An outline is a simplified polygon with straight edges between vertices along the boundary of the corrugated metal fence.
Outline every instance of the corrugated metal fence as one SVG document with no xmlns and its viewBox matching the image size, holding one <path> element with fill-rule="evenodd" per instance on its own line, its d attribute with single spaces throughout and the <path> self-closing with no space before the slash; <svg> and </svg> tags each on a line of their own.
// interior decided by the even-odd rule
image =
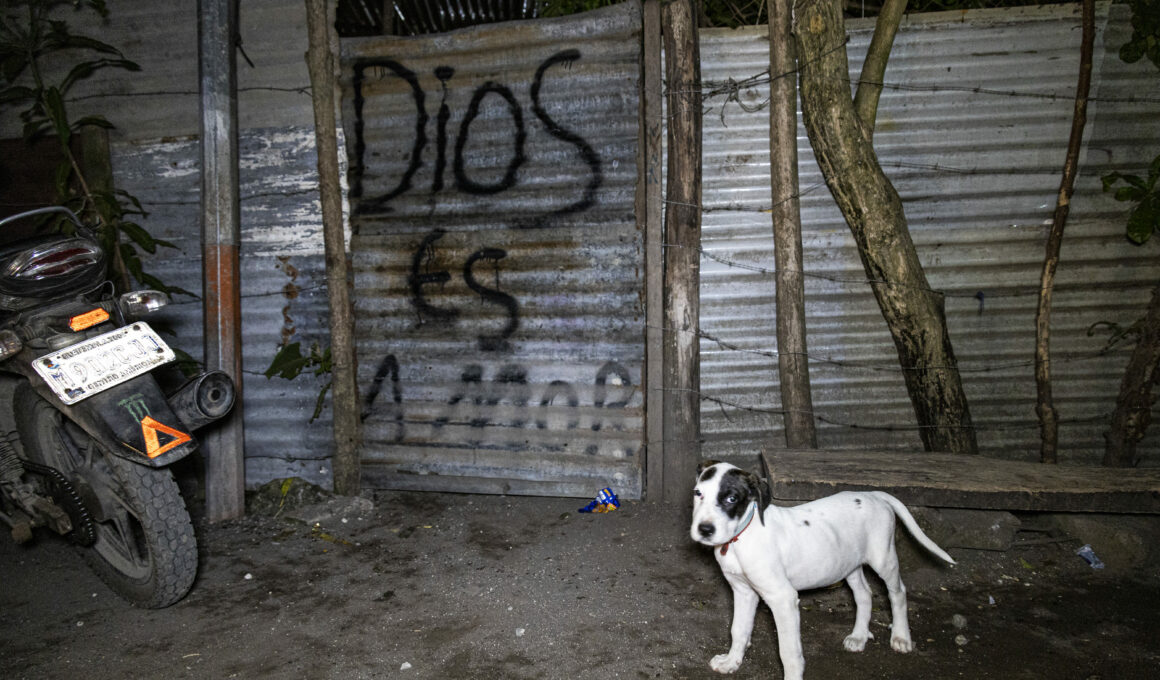
<svg viewBox="0 0 1160 680">
<path fill-rule="evenodd" d="M 981 447 L 988 456 L 1036 459 L 1039 433 L 1034 411 L 1034 316 L 1046 231 L 1051 222 L 1069 130 L 1078 65 L 1079 13 L 1077 4 L 1037 8 L 907 16 L 890 57 L 874 140 L 882 165 L 902 195 L 912 234 L 932 287 L 946 293 L 948 323 Z M 769 215 L 767 86 L 760 83 L 769 64 L 766 27 L 701 33 L 703 79 L 718 93 L 706 99 L 701 340 L 704 450 L 709 455 L 742 455 L 766 447 L 784 447 L 776 365 L 772 237 Z M 1155 69 L 1149 64 L 1124 65 L 1116 55 L 1128 32 L 1127 7 L 1100 4 L 1093 91 L 1079 178 L 1064 242 L 1053 307 L 1052 349 L 1056 404 L 1061 413 L 1060 458 L 1066 462 L 1096 463 L 1127 355 L 1123 348 L 1102 354 L 1108 332 L 1088 333 L 1089 326 L 1105 320 L 1127 326 L 1141 316 L 1158 273 L 1154 242 L 1137 248 L 1124 239 L 1125 207 L 1101 191 L 1099 176 L 1111 170 L 1141 171 L 1160 149 L 1160 100 Z M 875 303 L 851 237 L 821 178 L 803 127 L 798 136 L 811 381 L 820 446 L 830 448 L 921 449 L 893 343 Z M 874 25 L 868 21 L 849 21 L 851 77 L 856 79 Z M 1160 438 L 1154 429 L 1140 446 L 1154 466 Z"/>
<path fill-rule="evenodd" d="M 407 175 L 410 186 L 355 217 L 360 377 L 367 426 L 370 481 L 424 487 L 449 467 L 475 489 L 586 495 L 602 480 L 633 496 L 641 490 L 644 239 L 635 224 L 639 31 L 637 3 L 576 19 L 526 22 L 425 38 L 384 41 L 394 62 L 364 72 L 368 92 L 394 87 L 394 95 L 365 99 L 364 120 L 397 116 L 404 127 L 393 137 L 368 129 L 355 201 L 392 194 Z M 908 16 L 891 55 L 875 141 L 883 164 L 899 188 L 931 285 L 947 294 L 947 315 L 981 444 L 988 455 L 1034 459 L 1038 435 L 1033 408 L 1033 312 L 1046 228 L 1053 207 L 1070 121 L 1079 37 L 1077 8 L 1066 6 Z M 310 376 L 291 382 L 260 376 L 281 341 L 327 342 L 322 245 L 301 3 L 254 0 L 240 7 L 244 59 L 239 59 L 247 486 L 295 473 L 329 485 L 330 415 L 307 425 L 321 383 Z M 706 455 L 745 455 L 782 442 L 775 352 L 767 122 L 762 74 L 768 67 L 766 29 L 702 31 L 703 73 L 706 83 L 702 339 L 703 429 Z M 1138 173 L 1156 153 L 1160 121 L 1155 69 L 1149 64 L 1124 65 L 1115 54 L 1130 32 L 1126 6 L 1100 4 L 1093 95 L 1081 171 L 1063 250 L 1053 321 L 1054 370 L 1064 462 L 1095 462 L 1126 359 L 1123 347 L 1101 355 L 1107 333 L 1087 334 L 1101 320 L 1127 325 L 1140 316 L 1157 275 L 1155 244 L 1135 248 L 1122 239 L 1125 208 L 1100 189 L 1099 176 L 1112 169 Z M 111 139 L 115 179 L 145 202 L 149 230 L 180 245 L 149 260 L 163 279 L 200 293 L 196 7 L 177 0 L 117 4 L 99 34 L 144 66 L 141 73 L 101 72 L 68 103 L 74 117 L 101 112 L 120 127 Z M 847 232 L 799 131 L 812 383 L 822 446 L 917 449 L 919 442 L 895 353 Z M 171 310 L 176 346 L 201 355 L 201 303 L 182 299 Z M 851 21 L 851 66 L 857 69 L 873 23 Z M 411 172 L 420 92 L 427 116 L 422 166 Z M 1160 437 L 1154 429 L 1142 444 L 1146 464 L 1157 465 Z M 18 124 L 8 121 L 3 134 L 18 137 Z"/>
<path fill-rule="evenodd" d="M 609 484 L 626 499 L 641 495 L 644 242 L 634 217 L 640 46 L 640 7 L 632 2 L 577 17 L 486 26 L 420 38 L 356 38 L 343 42 L 344 101 L 351 189 L 356 337 L 364 420 L 363 479 L 371 487 L 586 496 Z"/>
</svg>

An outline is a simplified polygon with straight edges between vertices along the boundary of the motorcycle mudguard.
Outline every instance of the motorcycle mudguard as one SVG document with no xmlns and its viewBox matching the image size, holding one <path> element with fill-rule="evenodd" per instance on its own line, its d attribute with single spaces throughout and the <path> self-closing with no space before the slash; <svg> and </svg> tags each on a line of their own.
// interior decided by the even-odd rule
<svg viewBox="0 0 1160 680">
<path fill-rule="evenodd" d="M 38 391 L 112 453 L 126 459 L 152 467 L 163 467 L 183 458 L 197 449 L 197 441 L 172 410 L 164 394 L 152 375 L 146 374 L 89 397 L 71 406 L 65 406 L 41 385 L 36 386 Z"/>
</svg>

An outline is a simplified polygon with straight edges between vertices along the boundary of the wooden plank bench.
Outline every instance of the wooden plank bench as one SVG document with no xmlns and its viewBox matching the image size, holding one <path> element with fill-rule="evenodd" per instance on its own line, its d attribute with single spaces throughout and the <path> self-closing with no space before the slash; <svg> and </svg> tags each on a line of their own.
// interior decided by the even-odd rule
<svg viewBox="0 0 1160 680">
<path fill-rule="evenodd" d="M 775 500 L 803 502 L 841 491 L 876 489 L 891 493 L 907 504 L 936 507 L 1064 512 L 1140 513 L 1160 514 L 1160 468 L 1127 469 L 1049 465 L 943 453 L 904 453 L 883 451 L 771 450 L 760 455 Z"/>
</svg>

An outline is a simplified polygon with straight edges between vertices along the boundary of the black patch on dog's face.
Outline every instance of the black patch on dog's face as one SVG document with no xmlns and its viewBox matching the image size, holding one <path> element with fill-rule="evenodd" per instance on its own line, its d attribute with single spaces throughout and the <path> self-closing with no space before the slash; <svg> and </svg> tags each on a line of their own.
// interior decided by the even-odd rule
<svg viewBox="0 0 1160 680">
<path fill-rule="evenodd" d="M 771 503 L 771 496 L 768 485 L 754 474 L 735 468 L 730 468 L 724 472 L 719 484 L 717 504 L 727 516 L 733 519 L 739 519 L 746 511 L 751 502 L 757 502 L 759 521 L 764 525 L 763 510 Z"/>
<path fill-rule="evenodd" d="M 712 468 L 720 463 L 720 461 L 714 460 L 704 460 L 699 463 L 697 470 L 698 481 L 705 481 L 712 478 L 716 473 L 716 469 L 713 469 L 711 473 L 707 476 L 702 476 L 707 469 Z"/>
<path fill-rule="evenodd" d="M 756 491 L 751 474 L 736 468 L 726 470 L 720 481 L 718 492 L 717 504 L 726 515 L 734 520 L 740 518 L 756 495 Z"/>
</svg>

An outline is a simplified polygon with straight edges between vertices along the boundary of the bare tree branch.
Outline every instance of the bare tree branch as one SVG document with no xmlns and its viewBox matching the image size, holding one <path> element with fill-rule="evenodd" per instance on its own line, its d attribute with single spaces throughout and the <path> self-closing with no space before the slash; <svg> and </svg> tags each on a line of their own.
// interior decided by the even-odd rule
<svg viewBox="0 0 1160 680">
<path fill-rule="evenodd" d="M 875 29 L 862 69 L 854 101 L 854 105 L 859 117 L 865 125 L 868 138 L 872 139 L 874 130 L 877 110 L 886 68 L 896 34 L 907 5 L 907 0 L 886 0 L 877 19 Z"/>
</svg>

